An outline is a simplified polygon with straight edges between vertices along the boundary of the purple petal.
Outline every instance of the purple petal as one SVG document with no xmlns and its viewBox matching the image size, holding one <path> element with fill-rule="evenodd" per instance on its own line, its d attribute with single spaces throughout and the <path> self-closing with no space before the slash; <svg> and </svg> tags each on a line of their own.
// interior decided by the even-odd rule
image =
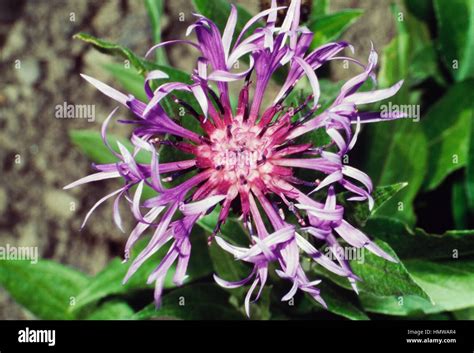
<svg viewBox="0 0 474 353">
<path fill-rule="evenodd" d="M 367 189 L 369 193 L 373 191 L 373 185 L 371 180 L 369 176 L 365 173 L 353 167 L 346 165 L 345 164 L 342 168 L 342 172 L 343 174 L 352 178 L 362 183 Z"/>
<path fill-rule="evenodd" d="M 125 188 L 114 201 L 113 210 L 113 218 L 115 223 L 119 229 L 123 232 L 124 232 L 122 220 L 120 213 L 119 204 L 121 198 L 126 190 Z"/>
<path fill-rule="evenodd" d="M 155 50 L 161 47 L 172 44 L 176 44 L 180 43 L 189 44 L 199 49 L 199 46 L 195 43 L 189 40 L 171 40 L 169 41 L 162 42 L 160 43 L 155 45 L 149 49 L 145 55 L 145 59 L 148 58 L 151 53 Z"/>
<path fill-rule="evenodd" d="M 307 63 L 302 59 L 298 57 L 294 57 L 295 61 L 302 67 L 306 74 L 310 82 L 310 84 L 312 88 L 314 98 L 314 107 L 316 107 L 319 100 L 320 94 L 320 89 L 318 80 L 316 75 L 314 71 L 308 63 Z"/>
<path fill-rule="evenodd" d="M 177 286 L 181 286 L 186 278 L 186 272 L 190 258 L 191 252 L 191 244 L 188 238 L 185 238 L 179 250 L 179 255 L 178 262 L 176 266 L 176 270 L 174 276 L 173 281 Z"/>
<path fill-rule="evenodd" d="M 104 143 L 111 153 L 113 153 L 116 157 L 120 159 L 120 155 L 111 147 L 107 139 L 106 134 L 107 128 L 110 121 L 113 116 L 118 109 L 120 107 L 116 107 L 109 115 L 105 120 L 101 128 L 101 136 Z"/>
<path fill-rule="evenodd" d="M 389 88 L 366 92 L 355 93 L 351 95 L 344 98 L 344 102 L 348 102 L 353 103 L 357 105 L 367 104 L 377 102 L 393 96 L 398 92 L 403 84 L 403 79 L 397 83 Z"/>
<path fill-rule="evenodd" d="M 277 7 L 268 9 L 261 12 L 251 18 L 246 24 L 243 28 L 236 41 L 234 48 L 238 45 L 245 34 L 250 27 L 251 27 L 258 21 L 262 18 L 270 14 L 275 13 L 275 15 L 278 11 L 286 8 L 286 6 L 280 6 L 282 7 Z"/>
<path fill-rule="evenodd" d="M 127 101 L 129 100 L 128 96 L 111 87 L 100 81 L 84 74 L 80 74 L 83 78 L 93 85 L 100 91 L 107 96 L 113 99 L 126 106 L 127 106 Z"/>
<path fill-rule="evenodd" d="M 123 188 L 121 188 L 105 196 L 95 203 L 93 207 L 90 209 L 86 215 L 84 220 L 81 226 L 81 230 L 84 227 L 87 222 L 87 221 L 97 207 L 99 206 L 108 199 L 120 193 L 125 189 Z"/>
<path fill-rule="evenodd" d="M 226 58 L 227 59 L 229 54 L 230 48 L 232 41 L 237 21 L 237 9 L 234 4 L 231 4 L 231 11 L 228 18 L 222 37 L 222 41 Z"/>
<path fill-rule="evenodd" d="M 251 296 L 257 285 L 259 281 L 258 278 L 252 283 L 252 284 L 249 290 L 246 295 L 244 303 L 245 309 L 245 310 L 247 317 L 250 317 L 250 302 Z"/>
<path fill-rule="evenodd" d="M 226 198 L 226 195 L 214 195 L 216 196 L 211 196 L 207 198 L 196 202 L 184 204 L 179 207 L 180 211 L 185 215 L 189 215 L 200 214 L 205 212 L 209 209 L 217 204 Z"/>
<path fill-rule="evenodd" d="M 112 171 L 110 172 L 100 172 L 89 175 L 78 180 L 63 187 L 63 189 L 69 189 L 87 183 L 106 179 L 117 178 L 121 176 L 121 174 L 117 171 Z"/>
<path fill-rule="evenodd" d="M 255 274 L 255 270 L 253 270 L 249 276 L 241 280 L 233 282 L 224 280 L 219 277 L 215 274 L 213 275 L 214 279 L 218 285 L 224 288 L 231 289 L 238 288 L 244 285 L 250 281 L 254 275 Z"/>
<path fill-rule="evenodd" d="M 146 222 L 138 222 L 134 229 L 132 231 L 129 237 L 125 247 L 125 259 L 127 260 L 129 256 L 131 249 L 140 236 L 145 232 L 151 224 L 166 207 L 156 207 L 151 209 L 143 218 Z"/>
<path fill-rule="evenodd" d="M 205 118 L 205 122 L 207 120 L 208 112 L 208 100 L 206 95 L 203 90 L 203 88 L 199 85 L 193 85 L 195 86 L 191 86 L 191 90 L 193 93 L 200 106 Z"/>
</svg>

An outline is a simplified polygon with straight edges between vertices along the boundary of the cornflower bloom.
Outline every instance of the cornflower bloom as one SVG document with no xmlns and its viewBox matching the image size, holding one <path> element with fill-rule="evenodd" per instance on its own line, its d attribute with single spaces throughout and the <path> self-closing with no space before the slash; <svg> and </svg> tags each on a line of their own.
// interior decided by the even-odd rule
<svg viewBox="0 0 474 353">
<path fill-rule="evenodd" d="M 397 261 L 344 219 L 344 207 L 336 202 L 336 188 L 347 191 L 349 201 L 367 202 L 373 208 L 372 183 L 367 174 L 342 162 L 343 158 L 355 145 L 361 124 L 399 118 L 395 115 L 382 117 L 379 113 L 363 113 L 358 111 L 359 106 L 392 97 L 400 88 L 402 81 L 387 89 L 358 92 L 366 80 L 373 79 L 378 56 L 372 47 L 367 66 L 349 57 L 338 55 L 345 49 L 353 49 L 347 42 L 330 43 L 309 51 L 314 34 L 300 24 L 300 0 L 293 0 L 286 10 L 286 15 L 280 27 L 276 25 L 277 11 L 284 9 L 272 1 L 271 8 L 255 15 L 236 36 L 237 10 L 233 5 L 223 33 L 207 18 L 197 14 L 197 21 L 188 28 L 188 33 L 195 32 L 198 41 L 174 40 L 157 44 L 146 55 L 163 46 L 175 44 L 191 45 L 201 54 L 190 77 L 193 83 L 167 82 L 152 90 L 152 80 L 168 78 L 164 72 L 157 70 L 149 72 L 145 81 L 145 89 L 150 101 L 143 102 L 130 95 L 126 95 L 91 77 L 81 75 L 103 93 L 128 108 L 134 115 L 134 119 L 126 122 L 135 125 L 131 139 L 135 150 L 131 152 L 119 144 L 119 154 L 107 143 L 106 128 L 117 109 L 106 119 L 102 129 L 103 141 L 120 160 L 114 164 L 95 165 L 96 173 L 70 184 L 67 188 L 98 180 L 119 178 L 125 182 L 123 187 L 101 199 L 88 214 L 107 199 L 115 197 L 113 212 L 115 222 L 122 229 L 119 201 L 125 198 L 137 222 L 125 247 L 125 259 L 137 240 L 150 228 L 153 234 L 147 245 L 133 261 L 124 282 L 146 261 L 162 247 L 169 243 L 169 250 L 157 268 L 149 275 L 148 282 L 155 283 L 155 302 L 159 305 L 166 274 L 175 264 L 174 282 L 177 286 L 183 284 L 192 250 L 190 238 L 197 221 L 215 209 L 219 210 L 215 231 L 208 241 L 215 240 L 220 247 L 253 267 L 248 277 L 236 282 L 231 282 L 213 275 L 218 284 L 229 289 L 250 284 L 244 306 L 249 316 L 251 301 L 258 299 L 267 281 L 270 263 L 277 265 L 276 275 L 291 282 L 291 289 L 281 300 L 290 300 L 298 290 L 308 293 L 322 305 L 326 306 L 317 286 L 320 280 L 309 279 L 302 267 L 302 259 L 308 257 L 331 272 L 347 278 L 355 290 L 358 277 L 353 273 L 347 260 L 341 256 L 340 238 L 353 247 L 363 248 L 390 261 Z M 362 72 L 345 83 L 333 103 L 325 111 L 319 106 L 320 88 L 315 70 L 331 60 L 350 60 L 362 67 Z M 167 114 L 162 101 L 174 91 L 185 91 L 193 96 L 201 109 L 194 109 L 189 102 L 174 98 L 175 102 L 187 110 L 187 118 L 197 119 L 204 134 L 189 130 Z M 239 216 L 249 234 L 249 245 L 244 247 L 222 238 L 219 231 L 231 213 Z M 313 92 L 297 107 L 285 106 L 285 101 L 303 77 L 308 79 Z M 286 78 L 280 90 L 267 107 L 263 104 L 271 77 L 286 67 Z M 160 163 L 157 147 L 176 149 L 191 155 L 191 159 Z M 304 136 L 319 129 L 324 129 L 331 142 L 322 146 L 312 139 L 304 140 Z M 241 82 L 241 89 L 235 110 L 231 105 L 229 83 Z M 143 149 L 151 154 L 150 164 L 137 163 L 134 157 Z M 145 184 L 154 189 L 156 196 L 142 200 L 142 194 Z M 235 72 L 234 65 L 245 57 L 250 65 L 243 71 Z M 318 249 L 316 243 L 325 245 L 334 253 L 335 261 Z M 310 180 L 301 177 L 301 170 L 321 176 Z M 167 189 L 161 181 L 185 180 Z M 265 19 L 266 24 L 250 33 L 250 29 Z"/>
</svg>

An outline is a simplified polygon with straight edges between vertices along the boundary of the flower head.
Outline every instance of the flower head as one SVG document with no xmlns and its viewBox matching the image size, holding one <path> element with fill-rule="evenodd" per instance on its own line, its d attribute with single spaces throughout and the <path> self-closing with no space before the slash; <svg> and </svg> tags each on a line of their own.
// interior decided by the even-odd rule
<svg viewBox="0 0 474 353">
<path fill-rule="evenodd" d="M 247 314 L 253 294 L 258 298 L 267 280 L 270 263 L 276 263 L 278 276 L 291 282 L 291 290 L 281 299 L 290 300 L 298 289 L 308 293 L 324 306 L 317 284 L 321 281 L 308 278 L 301 265 L 302 257 L 308 257 L 335 274 L 346 277 L 356 290 L 357 277 L 351 270 L 348 261 L 341 256 L 339 238 L 357 248 L 364 248 L 390 261 L 396 261 L 344 218 L 344 208 L 336 203 L 336 188 L 347 190 L 351 201 L 366 201 L 372 209 L 372 182 L 367 174 L 344 163 L 343 158 L 354 147 L 361 124 L 383 120 L 378 113 L 359 113 L 358 106 L 391 97 L 400 89 L 401 82 L 388 89 L 358 92 L 363 83 L 374 76 L 377 54 L 372 47 L 367 65 L 339 54 L 344 50 L 353 48 L 345 42 L 330 43 L 310 51 L 313 33 L 299 24 L 300 0 L 293 0 L 280 27 L 276 25 L 277 11 L 283 10 L 272 0 L 272 7 L 253 17 L 238 35 L 234 34 L 237 21 L 237 9 L 233 6 L 223 34 L 208 18 L 196 14 L 198 20 L 187 30 L 196 32 L 197 41 L 175 40 L 155 45 L 147 54 L 165 45 L 190 44 L 200 52 L 190 83 L 167 82 L 152 90 L 151 81 L 168 77 L 163 71 L 150 71 L 144 85 L 150 101 L 144 102 L 124 94 L 88 76 L 82 76 L 102 92 L 125 106 L 134 114 L 132 142 L 134 146 L 133 154 L 119 144 L 120 154 L 109 148 L 119 159 L 118 164 L 94 165 L 98 172 L 67 186 L 71 187 L 93 181 L 120 177 L 125 183 L 123 187 L 100 200 L 85 218 L 103 201 L 114 196 L 114 220 L 122 229 L 118 202 L 125 197 L 137 222 L 126 245 L 125 254 L 126 259 L 134 244 L 147 229 L 152 228 L 153 234 L 148 244 L 134 260 L 125 279 L 129 279 L 141 265 L 167 243 L 172 242 L 169 250 L 159 266 L 149 277 L 149 283 L 155 282 L 155 301 L 159 303 L 166 274 L 172 265 L 176 263 L 174 281 L 178 285 L 183 283 L 192 249 L 190 239 L 193 227 L 199 219 L 220 205 L 219 215 L 213 236 L 218 245 L 237 259 L 251 264 L 254 268 L 248 277 L 236 283 L 214 276 L 220 286 L 232 288 L 251 283 L 245 302 Z M 321 111 L 319 104 L 320 90 L 316 70 L 327 62 L 341 59 L 353 61 L 362 67 L 364 71 L 343 85 L 337 98 L 327 109 Z M 197 111 L 188 103 L 175 97 L 174 102 L 188 110 L 185 119 L 197 119 L 202 130 L 201 134 L 186 128 L 167 114 L 161 103 L 175 91 L 184 91 L 193 95 L 201 110 Z M 217 235 L 231 212 L 239 215 L 250 237 L 247 248 L 233 244 Z M 294 108 L 284 104 L 302 77 L 307 77 L 313 93 Z M 288 67 L 286 80 L 270 105 L 264 106 L 264 97 L 270 95 L 267 89 L 271 78 L 281 67 Z M 160 163 L 157 147 L 176 149 L 192 155 L 191 159 Z M 322 128 L 331 139 L 329 144 L 321 146 L 315 141 L 302 140 L 303 135 Z M 240 82 L 241 89 L 235 111 L 231 105 L 229 82 Z M 152 156 L 150 164 L 136 163 L 135 156 L 141 150 L 147 150 Z M 337 261 L 331 259 L 316 248 L 314 241 L 323 241 L 333 253 Z M 141 201 L 144 184 L 152 187 L 158 196 Z M 246 56 L 249 68 L 235 73 L 234 64 Z M 188 174 L 180 184 L 167 189 L 162 183 Z M 301 169 L 323 176 L 322 180 L 301 178 Z M 107 147 L 106 127 L 116 108 L 103 125 L 102 136 Z M 249 33 L 250 27 L 265 19 L 267 24 Z M 324 203 L 311 196 L 316 192 L 326 195 Z M 288 215 L 294 215 L 295 225 L 286 220 Z M 134 195 L 129 197 L 132 185 L 137 187 Z"/>
</svg>

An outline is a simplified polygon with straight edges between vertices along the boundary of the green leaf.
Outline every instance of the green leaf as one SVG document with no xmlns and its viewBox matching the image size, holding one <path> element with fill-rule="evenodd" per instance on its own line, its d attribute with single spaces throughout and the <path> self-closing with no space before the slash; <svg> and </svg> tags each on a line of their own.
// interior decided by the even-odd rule
<svg viewBox="0 0 474 353">
<path fill-rule="evenodd" d="M 451 72 L 455 80 L 459 82 L 465 79 L 474 77 L 474 2 L 471 0 L 454 0 L 450 1 L 438 0 L 434 0 L 434 5 L 435 13 L 438 23 L 438 28 L 440 55 L 449 71 Z"/>
<path fill-rule="evenodd" d="M 457 229 L 466 229 L 468 226 L 468 214 L 469 214 L 467 197 L 466 190 L 466 186 L 463 180 L 457 180 L 453 182 L 452 187 L 451 206 L 454 223 Z"/>
<path fill-rule="evenodd" d="M 132 308 L 124 301 L 108 301 L 101 305 L 85 318 L 88 320 L 125 320 L 129 319 L 133 316 L 134 312 Z"/>
<path fill-rule="evenodd" d="M 342 316 L 351 320 L 369 320 L 369 317 L 359 308 L 352 303 L 336 288 L 328 283 L 324 282 L 317 287 L 321 289 L 321 296 L 325 301 L 328 307 L 329 311 L 338 315 Z M 314 299 L 309 299 L 312 300 L 314 303 Z"/>
<path fill-rule="evenodd" d="M 420 286 L 413 279 L 402 262 L 394 263 L 388 261 L 375 255 L 364 249 L 360 249 L 356 254 L 360 254 L 359 258 L 351 260 L 350 263 L 353 272 L 363 280 L 357 283 L 358 288 L 361 293 L 367 293 L 379 296 L 402 295 L 414 295 L 429 300 L 430 298 Z M 347 279 L 337 276 L 318 266 L 313 267 L 317 273 L 327 277 L 337 284 L 348 289 L 352 289 Z M 376 240 L 376 243 L 384 250 L 398 261 L 398 257 L 388 244 L 380 240 Z"/>
<path fill-rule="evenodd" d="M 364 228 L 364 232 L 375 238 L 382 240 L 390 245 L 400 258 L 404 259 L 452 259 L 454 255 L 462 259 L 466 256 L 474 254 L 474 230 L 451 230 L 439 235 L 437 234 L 430 234 L 419 228 L 412 230 L 404 223 L 394 218 L 382 217 L 374 217 L 369 220 Z"/>
<path fill-rule="evenodd" d="M 222 33 L 225 27 L 228 18 L 230 13 L 231 7 L 229 2 L 225 0 L 215 0 L 211 1 L 205 0 L 193 0 L 193 3 L 198 12 L 204 16 L 210 19 L 215 23 Z M 234 36 L 236 39 L 245 25 L 253 16 L 243 7 L 237 4 L 236 5 L 238 13 L 238 17 L 235 29 L 235 34 Z M 253 32 L 253 31 L 258 25 L 254 25 L 248 30 L 248 34 Z M 246 39 L 246 36 L 242 37 Z"/>
<path fill-rule="evenodd" d="M 164 10 L 164 5 L 163 0 L 144 0 L 147 11 L 150 19 L 152 34 L 153 43 L 157 44 L 161 42 L 161 18 L 163 14 Z M 166 65 L 168 64 L 165 52 L 163 48 L 159 48 L 155 53 L 156 57 L 156 63 Z"/>
<path fill-rule="evenodd" d="M 408 182 L 408 186 L 380 208 L 377 214 L 395 216 L 413 224 L 415 219 L 413 208 L 413 201 L 421 186 L 426 172 L 427 146 L 425 137 L 418 123 L 403 121 L 382 123 L 370 127 L 369 136 L 370 141 L 369 153 L 365 158 L 364 169 L 372 179 L 375 185 L 389 184 L 401 181 Z"/>
<path fill-rule="evenodd" d="M 151 64 L 152 69 L 155 70 L 159 70 L 165 72 L 169 77 L 168 79 L 158 80 L 159 82 L 172 81 L 187 83 L 191 83 L 192 82 L 189 74 L 183 71 L 169 66 L 163 65 L 161 65 Z"/>
<path fill-rule="evenodd" d="M 144 102 L 148 101 L 148 98 L 145 92 L 144 87 L 144 80 L 143 76 L 138 73 L 134 68 L 127 68 L 120 64 L 105 64 L 104 67 L 112 76 L 118 80 L 127 93 L 132 94 L 136 98 Z"/>
<path fill-rule="evenodd" d="M 333 82 L 329 80 L 325 79 L 320 79 L 319 83 L 321 91 L 321 96 L 318 103 L 321 105 L 320 111 L 323 111 L 329 108 L 331 104 L 333 104 L 336 99 L 340 93 L 340 91 L 345 82 L 342 80 L 337 82 Z M 305 93 L 305 98 L 312 94 L 312 90 L 307 81 L 304 80 L 303 82 L 306 82 Z M 301 100 L 299 102 L 301 105 Z"/>
<path fill-rule="evenodd" d="M 246 277 L 250 274 L 250 268 L 240 261 L 237 261 L 232 255 L 221 248 L 214 242 L 209 249 L 210 255 L 215 273 L 221 278 L 228 281 L 235 281 L 240 280 Z"/>
<path fill-rule="evenodd" d="M 101 137 L 101 133 L 99 131 L 91 130 L 70 130 L 69 133 L 71 140 L 88 158 L 97 163 L 113 163 L 117 162 L 117 158 L 112 153 L 104 144 Z M 120 153 L 117 143 L 118 141 L 131 152 L 133 152 L 133 145 L 127 139 L 111 134 L 107 134 L 107 138 L 112 149 L 117 152 Z M 150 163 L 151 159 L 150 153 L 142 150 L 136 155 L 136 161 L 139 163 Z"/>
<path fill-rule="evenodd" d="M 257 302 L 251 304 L 250 309 L 250 318 L 257 320 L 269 320 L 272 318 L 271 307 L 271 296 L 272 286 L 266 285 L 262 291 L 261 295 Z M 244 312 L 242 310 L 242 315 Z"/>
<path fill-rule="evenodd" d="M 39 260 L 36 264 L 29 261 L 7 260 L 2 260 L 0 263 L 0 284 L 12 297 L 17 302 L 23 306 L 38 318 L 46 320 L 60 320 L 73 319 L 76 317 L 68 310 L 74 302 L 76 294 L 86 287 L 89 281 L 88 277 L 79 271 L 52 261 L 46 260 Z"/>
<path fill-rule="evenodd" d="M 259 299 L 254 302 L 250 301 L 250 318 L 253 320 L 268 320 L 272 318 L 272 312 L 270 307 L 271 303 L 271 296 L 273 287 L 270 285 L 265 285 L 263 289 Z M 241 287 L 230 289 L 223 289 L 231 293 L 230 303 L 240 312 L 242 316 L 247 317 L 246 315 L 244 303 L 246 295 L 250 289 L 250 285 L 246 285 Z"/>
<path fill-rule="evenodd" d="M 430 262 L 418 260 L 412 260 L 405 263 L 410 273 L 422 287 L 430 296 L 436 305 L 443 308 L 448 311 L 461 309 L 474 306 L 474 271 L 474 261 L 470 260 L 458 260 L 434 262 Z"/>
<path fill-rule="evenodd" d="M 318 287 L 321 291 L 321 296 L 328 306 L 327 310 L 335 314 L 346 318 L 350 320 L 369 320 L 369 317 L 348 298 L 347 293 L 343 290 L 324 280 Z M 322 306 L 313 299 L 309 294 L 305 294 L 297 309 L 302 314 L 307 314 L 317 310 L 321 310 Z"/>
<path fill-rule="evenodd" d="M 474 80 L 470 80 L 455 85 L 449 89 L 447 93 L 438 101 L 434 104 L 424 118 L 421 124 L 428 140 L 428 145 L 429 155 L 427 168 L 430 172 L 426 174 L 425 185 L 425 190 L 433 190 L 452 172 L 466 165 L 471 122 L 473 116 L 474 84 Z"/>
<path fill-rule="evenodd" d="M 161 307 L 157 310 L 154 304 L 151 304 L 135 314 L 133 318 L 138 320 L 151 319 L 155 318 L 162 319 L 171 318 L 193 320 L 210 320 L 214 319 L 237 320 L 245 318 L 229 304 L 229 295 L 215 284 L 197 284 L 176 289 L 169 293 L 163 296 Z"/>
<path fill-rule="evenodd" d="M 117 79 L 128 92 L 133 94 L 137 98 L 145 102 L 148 101 L 144 88 L 144 78 L 147 72 L 154 70 L 159 70 L 165 72 L 169 77 L 166 79 L 152 81 L 150 86 L 155 87 L 159 84 L 169 81 L 191 83 L 190 75 L 184 72 L 166 65 L 167 61 L 160 49 L 157 54 L 157 62 L 155 63 L 146 60 L 136 55 L 129 49 L 117 44 L 105 41 L 84 33 L 78 33 L 73 38 L 80 39 L 91 44 L 98 50 L 106 54 L 124 58 L 132 65 L 114 64 L 107 64 L 103 66 Z M 177 91 L 172 94 L 189 103 L 195 109 L 199 112 L 199 107 L 193 95 L 186 92 Z M 154 8 L 160 6 L 161 0 L 145 0 L 148 6 L 154 9 L 148 9 L 154 13 L 149 16 L 157 16 L 158 9 Z M 167 97 L 162 101 L 162 105 L 168 114 L 175 115 L 170 99 Z"/>
<path fill-rule="evenodd" d="M 368 312 L 370 312 L 387 315 L 419 317 L 423 317 L 434 306 L 431 303 L 417 296 L 410 295 L 390 296 L 378 296 L 367 293 L 360 293 L 360 300 L 364 308 Z"/>
<path fill-rule="evenodd" d="M 379 313 L 391 315 L 400 315 L 429 314 L 447 311 L 459 310 L 469 308 L 474 306 L 474 297 L 472 294 L 474 290 L 474 260 L 457 260 L 433 262 L 417 260 L 410 260 L 405 262 L 410 273 L 420 285 L 429 295 L 432 299 L 434 304 L 429 304 L 411 296 L 391 297 L 383 297 L 377 298 L 361 295 L 361 300 L 366 310 Z"/>
<path fill-rule="evenodd" d="M 361 226 L 365 225 L 366 221 L 375 214 L 380 207 L 381 207 L 396 194 L 401 190 L 407 186 L 407 183 L 399 183 L 391 185 L 376 187 L 372 194 L 374 201 L 374 206 L 372 210 L 369 210 L 368 203 L 354 202 L 347 201 L 348 192 L 343 192 L 337 196 L 338 203 L 344 206 L 346 218 L 349 222 L 355 225 Z"/>
<path fill-rule="evenodd" d="M 220 229 L 219 236 L 230 242 L 234 243 L 238 245 L 248 245 L 248 241 L 249 237 L 243 227 L 242 222 L 235 218 L 229 217 L 226 222 L 222 224 Z M 220 211 L 220 206 L 217 206 L 211 213 L 199 219 L 197 223 L 200 227 L 210 234 L 212 234 L 217 223 L 218 218 Z"/>
<path fill-rule="evenodd" d="M 145 76 L 148 71 L 155 70 L 160 70 L 169 75 L 169 81 L 175 81 L 189 83 L 191 82 L 190 75 L 180 70 L 164 65 L 160 65 L 146 60 L 136 55 L 129 49 L 118 44 L 112 43 L 82 32 L 75 35 L 73 38 L 81 40 L 94 46 L 99 51 L 109 55 L 121 57 L 129 61 L 131 65 L 140 75 Z"/>
<path fill-rule="evenodd" d="M 469 141 L 467 157 L 466 176 L 466 192 L 467 204 L 471 212 L 474 213 L 474 110 L 471 108 L 471 116 L 470 131 L 468 139 Z"/>
<path fill-rule="evenodd" d="M 312 49 L 337 39 L 363 14 L 363 10 L 357 9 L 348 9 L 335 13 L 323 15 L 313 18 L 310 24 L 308 24 L 308 28 L 315 34 L 311 45 Z"/>
<path fill-rule="evenodd" d="M 413 208 L 413 201 L 421 186 L 426 172 L 427 150 L 426 138 L 420 125 L 417 121 L 404 119 L 397 121 L 393 121 L 376 124 L 367 127 L 363 136 L 366 140 L 366 154 L 364 158 L 364 169 L 372 179 L 375 185 L 386 185 L 402 181 L 408 182 L 408 186 L 396 195 L 379 210 L 377 214 L 391 215 L 413 224 L 415 223 L 415 216 Z M 384 48 L 381 60 L 382 64 L 379 77 L 380 87 L 387 87 L 407 77 L 410 58 L 410 47 L 415 47 L 414 35 L 408 33 L 407 25 L 417 28 L 417 32 L 422 32 L 422 28 L 418 28 L 418 24 L 406 18 L 405 21 L 397 21 L 398 34 L 388 46 Z M 405 83 L 399 92 L 389 100 L 392 104 L 403 105 L 409 104 L 408 88 Z M 400 11 L 395 5 L 392 9 L 395 18 Z"/>
<path fill-rule="evenodd" d="M 122 294 L 138 289 L 152 288 L 152 285 L 147 285 L 146 282 L 148 277 L 154 269 L 158 266 L 162 259 L 166 254 L 169 246 L 165 246 L 158 251 L 155 255 L 144 263 L 124 286 L 122 282 L 128 270 L 129 265 L 138 254 L 138 250 L 143 248 L 146 240 L 144 240 L 132 253 L 129 263 L 124 264 L 121 260 L 117 258 L 111 261 L 108 266 L 93 278 L 87 287 L 82 290 L 77 297 L 77 305 L 72 310 L 76 310 L 108 296 Z M 205 237 L 198 232 L 193 232 L 191 239 L 192 243 L 191 257 L 190 262 L 188 267 L 186 283 L 188 283 L 208 275 L 212 272 L 212 266 L 210 262 Z M 173 265 L 166 277 L 164 287 L 169 288 L 175 287 L 173 280 L 174 271 L 175 267 Z"/>
<path fill-rule="evenodd" d="M 237 261 L 233 256 L 218 246 L 215 240 L 209 248 L 209 251 L 215 273 L 224 280 L 233 281 L 241 280 L 249 275 L 251 269 L 241 261 Z M 248 238 L 242 227 L 241 222 L 238 221 L 232 218 L 228 218 L 226 222 L 221 227 L 220 236 L 229 242 L 235 244 L 245 244 Z M 220 208 L 216 207 L 210 214 L 200 219 L 197 224 L 210 235 L 212 234 L 217 223 Z"/>
<path fill-rule="evenodd" d="M 311 22 L 316 18 L 320 16 L 328 14 L 329 10 L 329 0 L 320 0 L 312 3 L 311 15 L 310 22 Z"/>
<path fill-rule="evenodd" d="M 117 56 L 121 57 L 129 61 L 132 66 L 140 73 L 138 74 L 144 75 L 150 68 L 149 64 L 144 60 L 140 58 L 136 55 L 129 49 L 123 46 L 100 39 L 86 33 L 81 32 L 74 35 L 73 38 L 81 40 L 87 43 L 91 44 L 98 50 L 106 54 Z"/>
<path fill-rule="evenodd" d="M 437 51 L 433 43 L 430 42 L 420 48 L 413 54 L 413 58 L 410 60 L 411 64 L 409 66 L 408 72 L 409 84 L 411 87 L 419 84 L 425 80 L 432 77 L 439 85 L 445 85 L 446 83 L 441 73 L 438 61 Z"/>
<path fill-rule="evenodd" d="M 458 311 L 454 311 L 453 314 L 457 320 L 474 320 L 474 307 L 470 307 L 472 308 L 463 309 Z"/>
<path fill-rule="evenodd" d="M 433 0 L 405 0 L 404 2 L 407 9 L 419 19 L 427 22 L 434 17 Z"/>
</svg>

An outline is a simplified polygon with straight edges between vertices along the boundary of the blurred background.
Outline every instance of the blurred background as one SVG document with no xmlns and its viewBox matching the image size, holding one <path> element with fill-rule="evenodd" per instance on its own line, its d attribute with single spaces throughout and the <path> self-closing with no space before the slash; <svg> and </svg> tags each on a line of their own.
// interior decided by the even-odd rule
<svg viewBox="0 0 474 353">
<path fill-rule="evenodd" d="M 71 37 L 78 32 L 85 32 L 125 46 L 142 56 L 153 43 L 147 10 L 141 1 L 129 0 L 54 0 L 50 1 L 0 0 L 0 161 L 2 168 L 0 175 L 0 243 L 21 246 L 38 246 L 40 257 L 57 261 L 91 275 L 98 273 L 115 257 L 121 257 L 127 236 L 119 231 L 113 223 L 110 204 L 100 207 L 83 230 L 79 230 L 85 214 L 101 196 L 116 189 L 118 184 L 111 182 L 100 182 L 67 191 L 62 190 L 63 186 L 91 172 L 90 161 L 71 141 L 68 131 L 80 129 L 99 130 L 101 124 L 116 104 L 81 79 L 78 73 L 85 73 L 118 88 L 117 80 L 103 67 L 118 60 L 100 53 L 91 46 Z M 330 0 L 329 13 L 355 8 L 363 10 L 342 33 L 340 39 L 347 40 L 356 47 L 355 57 L 366 63 L 371 40 L 381 54 L 399 33 L 392 3 L 403 6 L 402 2 L 383 0 Z M 450 168 L 448 173 L 421 191 L 421 179 L 407 198 L 412 201 L 418 218 L 411 215 L 400 217 L 413 225 L 420 225 L 429 231 L 440 232 L 450 229 L 469 226 L 469 218 L 462 210 L 452 215 L 452 186 L 464 179 L 463 165 Z M 385 66 L 382 85 L 402 78 L 403 73 L 415 76 L 409 88 L 411 97 L 428 106 L 442 96 L 450 80 L 448 71 L 436 58 L 433 73 L 415 77 L 420 71 L 389 73 Z M 163 40 L 183 38 L 188 25 L 192 23 L 194 7 L 191 0 L 166 1 L 161 19 Z M 65 104 L 95 105 L 95 119 L 56 119 L 55 106 Z M 170 46 L 166 52 L 170 64 L 188 72 L 194 67 L 195 55 L 187 46 Z M 5 290 L 0 288 L 0 319 L 21 319 L 34 317 L 12 300 Z M 334 63 L 323 71 L 325 77 L 334 83 L 358 73 L 357 67 L 346 68 Z M 356 164 L 363 165 L 378 152 L 383 153 L 378 147 L 366 141 L 354 151 Z M 378 185 L 404 180 L 411 182 L 412 175 L 380 176 L 381 165 L 375 164 L 368 171 Z M 415 21 L 428 20 L 422 29 L 436 36 L 432 10 L 428 7 Z M 363 132 L 368 136 L 379 136 L 379 144 L 385 144 L 385 136 L 399 133 L 392 127 L 383 132 L 374 129 Z M 237 0 L 251 13 L 259 12 L 259 1 Z M 110 132 L 126 137 L 129 129 L 118 124 L 110 124 Z M 428 161 L 416 173 L 434 173 L 432 164 Z M 433 217 L 433 202 L 442 218 Z M 409 36 L 417 36 L 419 31 L 415 25 Z M 411 144 L 414 135 L 407 135 L 406 144 Z M 385 52 L 380 61 L 390 58 L 390 52 Z M 400 165 L 405 164 L 404 155 L 399 153 Z M 431 58 L 421 62 L 431 66 Z M 465 154 L 468 146 L 460 145 Z M 431 88 L 423 90 L 422 82 Z M 468 88 L 464 94 L 473 96 Z M 410 56 L 410 64 L 417 61 Z"/>
</svg>

